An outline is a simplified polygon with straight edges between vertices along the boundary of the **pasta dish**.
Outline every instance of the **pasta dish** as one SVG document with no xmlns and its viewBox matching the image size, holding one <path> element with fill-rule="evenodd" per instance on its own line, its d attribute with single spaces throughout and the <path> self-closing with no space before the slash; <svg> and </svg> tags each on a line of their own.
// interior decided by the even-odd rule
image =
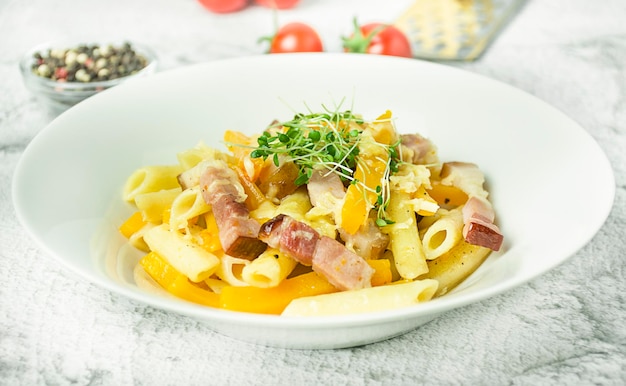
<svg viewBox="0 0 626 386">
<path fill-rule="evenodd" d="M 224 134 L 225 151 L 200 143 L 177 154 L 177 162 L 170 165 L 149 165 L 138 168 L 129 176 L 123 189 L 123 199 L 134 206 L 135 211 L 119 228 L 132 245 L 145 253 L 135 268 L 135 282 L 159 287 L 172 296 L 203 305 L 226 310 L 299 317 L 371 312 L 410 306 L 446 294 L 478 268 L 490 253 L 501 249 L 503 236 L 495 222 L 495 213 L 484 187 L 485 177 L 477 165 L 469 162 L 440 162 L 435 144 L 419 134 L 399 134 L 390 110 L 371 121 L 349 111 L 323 111 L 319 113 L 297 114 L 291 120 L 273 122 L 256 136 L 228 130 Z"/>
</svg>

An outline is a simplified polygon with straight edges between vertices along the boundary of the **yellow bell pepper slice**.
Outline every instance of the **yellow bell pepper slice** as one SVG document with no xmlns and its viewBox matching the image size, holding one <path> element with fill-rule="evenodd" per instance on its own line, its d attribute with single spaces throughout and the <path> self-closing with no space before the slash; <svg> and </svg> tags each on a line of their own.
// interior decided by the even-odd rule
<svg viewBox="0 0 626 386">
<path fill-rule="evenodd" d="M 452 206 L 454 207 L 462 205 L 466 203 L 468 199 L 468 195 L 457 187 L 448 185 L 444 185 L 439 183 L 433 183 L 432 188 L 427 190 L 427 193 L 441 206 Z"/>
<path fill-rule="evenodd" d="M 266 197 L 259 188 L 248 176 L 241 167 L 237 166 L 233 168 L 236 172 L 247 196 L 245 202 L 247 208 L 251 211 L 257 209 L 265 200 L 266 202 Z"/>
<path fill-rule="evenodd" d="M 391 145 L 397 141 L 397 133 L 392 123 L 392 114 L 390 110 L 388 110 L 383 114 L 381 115 L 375 120 L 369 124 L 368 129 L 372 134 L 375 141 L 382 144 Z"/>
<path fill-rule="evenodd" d="M 370 260 L 367 260 L 367 262 L 375 271 L 371 279 L 371 286 L 378 286 L 385 285 L 391 283 L 392 279 L 391 264 L 390 260 L 386 259 L 374 259 Z"/>
<path fill-rule="evenodd" d="M 136 211 L 119 227 L 119 231 L 124 237 L 129 238 L 144 226 L 147 224 L 143 219 L 142 213 L 140 211 Z"/>
<path fill-rule="evenodd" d="M 179 272 L 162 257 L 158 254 L 154 252 L 150 252 L 140 260 L 140 264 L 149 275 L 163 288 L 170 293 L 178 297 L 191 302 L 212 307 L 218 307 L 218 303 L 219 296 L 215 293 L 205 290 L 190 282 L 188 278 Z"/>
<path fill-rule="evenodd" d="M 237 167 L 246 172 L 245 173 L 251 181 L 256 182 L 266 162 L 261 158 L 251 158 L 250 154 L 252 150 L 251 146 L 256 146 L 256 140 L 252 137 L 246 135 L 238 131 L 226 130 L 223 137 L 224 141 L 227 143 L 227 147 L 237 161 Z M 253 175 L 248 175 L 251 171 Z M 251 166 L 253 170 L 250 169 Z"/>
<path fill-rule="evenodd" d="M 385 174 L 389 157 L 388 151 L 382 146 L 375 144 L 364 135 L 361 145 L 361 152 L 357 159 L 357 164 L 354 177 L 359 183 L 353 183 L 348 187 L 342 208 L 341 215 L 341 227 L 347 232 L 351 234 L 355 234 L 361 226 L 365 224 L 368 218 L 369 211 L 376 202 L 377 198 L 376 190 L 377 186 L 383 186 Z"/>
<path fill-rule="evenodd" d="M 227 286 L 223 288 L 219 296 L 219 303 L 220 307 L 228 310 L 246 312 L 269 314 L 280 314 L 293 299 L 306 296 L 311 296 L 339 291 L 325 279 L 314 272 L 310 272 L 282 281 L 278 286 L 269 288 Z"/>
<path fill-rule="evenodd" d="M 418 189 L 416 193 L 414 193 L 414 197 L 420 199 L 424 200 L 432 204 L 432 209 L 436 210 L 434 211 L 423 209 L 419 209 L 417 212 L 418 215 L 425 216 L 430 216 L 434 215 L 440 204 L 429 194 L 427 189 L 422 184 Z"/>
<path fill-rule="evenodd" d="M 222 249 L 221 243 L 219 237 L 219 232 L 215 217 L 213 212 L 209 212 L 204 216 L 206 225 L 206 229 L 201 230 L 198 234 L 202 240 L 201 247 L 209 252 L 213 253 Z"/>
<path fill-rule="evenodd" d="M 162 223 L 169 224 L 171 216 L 171 208 L 167 208 L 163 211 L 162 216 Z"/>
</svg>

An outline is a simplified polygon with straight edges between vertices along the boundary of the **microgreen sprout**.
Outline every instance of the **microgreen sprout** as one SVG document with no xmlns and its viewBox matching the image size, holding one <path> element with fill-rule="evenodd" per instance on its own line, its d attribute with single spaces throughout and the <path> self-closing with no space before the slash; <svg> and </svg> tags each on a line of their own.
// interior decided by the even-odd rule
<svg viewBox="0 0 626 386">
<path fill-rule="evenodd" d="M 280 166 L 281 156 L 285 156 L 298 167 L 299 173 L 293 184 L 300 186 L 308 183 L 315 168 L 325 168 L 328 172 L 337 174 L 343 182 L 362 187 L 364 195 L 368 191 L 376 194 L 375 208 L 377 212 L 376 225 L 383 226 L 394 223 L 386 218 L 386 209 L 389 203 L 390 193 L 389 177 L 396 172 L 401 161 L 399 142 L 392 145 L 378 144 L 385 147 L 388 154 L 385 172 L 380 184 L 373 190 L 360 181 L 354 178 L 354 172 L 358 164 L 359 146 L 365 121 L 348 110 L 342 112 L 326 110 L 322 113 L 295 114 L 294 118 L 288 121 L 273 124 L 257 138 L 257 145 L 250 153 L 251 158 L 271 159 L 275 166 Z"/>
<path fill-rule="evenodd" d="M 350 181 L 356 164 L 356 158 L 359 152 L 360 129 L 364 121 L 348 111 L 334 112 L 303 114 L 296 114 L 292 120 L 274 124 L 257 139 L 258 146 L 251 153 L 251 158 L 271 158 L 275 165 L 279 166 L 280 155 L 287 155 L 299 168 L 299 174 L 295 182 L 297 186 L 307 184 L 314 168 L 321 166 L 337 174 L 345 181 Z M 282 128 L 283 132 L 275 130 Z"/>
</svg>

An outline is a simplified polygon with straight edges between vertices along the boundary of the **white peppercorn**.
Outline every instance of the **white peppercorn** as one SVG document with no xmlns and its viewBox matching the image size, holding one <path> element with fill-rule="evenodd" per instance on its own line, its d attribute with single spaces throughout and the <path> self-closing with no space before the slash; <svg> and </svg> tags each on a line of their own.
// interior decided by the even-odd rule
<svg viewBox="0 0 626 386">
<path fill-rule="evenodd" d="M 41 76 L 48 77 L 50 76 L 52 72 L 50 67 L 46 64 L 42 64 L 37 67 L 37 73 Z"/>
<path fill-rule="evenodd" d="M 68 66 L 73 64 L 77 62 L 77 55 L 76 51 L 72 50 L 69 50 L 65 55 L 65 64 Z"/>
<path fill-rule="evenodd" d="M 76 72 L 75 76 L 76 80 L 83 82 L 89 82 L 91 79 L 91 77 L 88 72 L 84 69 L 80 69 Z"/>
</svg>

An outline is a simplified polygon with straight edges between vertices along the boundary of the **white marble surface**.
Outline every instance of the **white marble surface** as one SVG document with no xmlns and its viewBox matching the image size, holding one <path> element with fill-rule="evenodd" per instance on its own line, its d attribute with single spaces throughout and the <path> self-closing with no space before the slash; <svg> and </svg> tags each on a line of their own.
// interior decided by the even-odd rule
<svg viewBox="0 0 626 386">
<path fill-rule="evenodd" d="M 350 349 L 322 351 L 288 350 L 245 344 L 212 332 L 206 325 L 186 317 L 157 310 L 113 294 L 79 278 L 56 264 L 28 238 L 16 219 L 11 200 L 11 179 L 18 160 L 31 139 L 54 118 L 23 86 L 17 65 L 22 52 L 43 41 L 62 39 L 129 39 L 146 43 L 158 51 L 162 70 L 199 62 L 263 53 L 264 47 L 255 43 L 258 37 L 272 33 L 272 15 L 268 10 L 253 6 L 237 14 L 215 16 L 204 10 L 193 0 L 74 0 L 0 0 L 0 223 L 0 384 L 118 384 L 281 384 L 376 385 L 380 384 L 573 385 L 621 385 L 626 383 L 626 119 L 626 2 L 622 0 L 562 0 L 528 1 L 482 58 L 474 62 L 449 64 L 512 84 L 548 102 L 576 120 L 596 139 L 613 164 L 617 187 L 613 212 L 593 240 L 567 262 L 534 281 L 505 294 L 452 312 L 406 335 L 380 343 Z M 411 1 L 386 2 L 369 0 L 303 0 L 297 9 L 278 13 L 279 21 L 304 20 L 320 30 L 328 51 L 340 51 L 339 36 L 349 33 L 352 16 L 364 21 L 392 21 Z"/>
</svg>

